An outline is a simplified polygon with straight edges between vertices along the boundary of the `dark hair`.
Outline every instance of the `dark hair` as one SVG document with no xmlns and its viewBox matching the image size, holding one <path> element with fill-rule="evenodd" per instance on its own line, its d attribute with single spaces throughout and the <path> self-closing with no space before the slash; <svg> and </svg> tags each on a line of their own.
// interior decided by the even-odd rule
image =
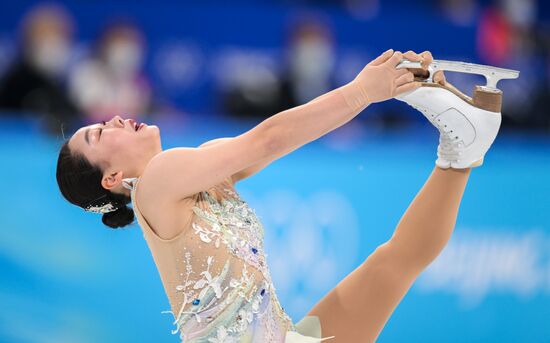
<svg viewBox="0 0 550 343">
<path fill-rule="evenodd" d="M 131 202 L 131 198 L 123 194 L 114 193 L 102 187 L 101 182 L 103 176 L 103 172 L 102 168 L 91 164 L 85 156 L 80 153 L 71 151 L 68 144 L 69 140 L 66 140 L 61 147 L 58 159 L 56 175 L 58 185 L 62 194 L 67 201 L 84 209 L 88 205 L 93 201 L 101 197 L 106 196 L 106 200 L 119 208 L 116 211 L 104 213 L 102 217 L 102 222 L 109 227 L 114 228 L 124 227 L 130 224 L 134 221 L 134 214 L 133 209 L 125 205 Z"/>
</svg>

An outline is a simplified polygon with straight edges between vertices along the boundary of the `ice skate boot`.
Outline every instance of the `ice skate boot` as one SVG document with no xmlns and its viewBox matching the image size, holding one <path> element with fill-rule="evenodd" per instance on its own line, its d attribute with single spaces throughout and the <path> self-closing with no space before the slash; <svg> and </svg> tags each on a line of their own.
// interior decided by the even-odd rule
<svg viewBox="0 0 550 343">
<path fill-rule="evenodd" d="M 501 122 L 502 91 L 495 87 L 499 79 L 513 79 L 519 77 L 519 71 L 461 62 L 439 60 L 435 60 L 428 66 L 427 75 L 419 76 L 415 73 L 415 79 L 422 82 L 421 87 L 409 92 L 401 94 L 395 98 L 408 104 L 417 109 L 439 130 L 440 134 L 436 165 L 442 168 L 451 168 L 460 169 L 480 166 L 483 162 L 484 157 L 497 135 Z M 486 86 L 475 86 L 472 98 L 462 93 L 448 82 L 444 85 L 433 82 L 433 76 L 438 70 L 443 70 L 484 75 L 487 80 Z M 420 62 L 415 62 L 403 60 L 396 68 L 421 68 Z"/>
</svg>

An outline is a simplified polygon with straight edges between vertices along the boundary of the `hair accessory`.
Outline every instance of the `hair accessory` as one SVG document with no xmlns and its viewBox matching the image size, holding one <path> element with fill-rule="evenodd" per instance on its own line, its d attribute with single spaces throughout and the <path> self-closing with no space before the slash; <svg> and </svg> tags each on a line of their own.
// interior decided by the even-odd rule
<svg viewBox="0 0 550 343">
<path fill-rule="evenodd" d="M 89 212 L 100 213 L 102 214 L 111 212 L 116 211 L 119 207 L 115 206 L 114 204 L 110 202 L 105 200 L 101 201 L 103 198 L 107 198 L 106 194 L 90 202 L 84 209 L 85 211 Z"/>
</svg>

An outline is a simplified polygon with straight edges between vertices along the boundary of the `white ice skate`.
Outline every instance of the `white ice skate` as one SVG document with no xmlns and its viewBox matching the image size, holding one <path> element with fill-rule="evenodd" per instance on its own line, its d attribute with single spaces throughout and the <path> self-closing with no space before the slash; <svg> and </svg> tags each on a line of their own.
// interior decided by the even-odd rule
<svg viewBox="0 0 550 343">
<path fill-rule="evenodd" d="M 440 134 L 436 165 L 442 168 L 451 168 L 460 169 L 479 166 L 483 163 L 484 156 L 495 139 L 501 124 L 502 91 L 495 87 L 499 79 L 513 79 L 519 77 L 519 71 L 461 62 L 438 60 L 434 60 L 428 68 L 429 76 L 415 78 L 422 82 L 422 86 L 412 91 L 398 95 L 396 99 L 403 101 L 422 112 L 427 119 L 439 130 Z M 487 80 L 486 86 L 475 86 L 472 98 L 464 94 L 447 82 L 444 86 L 433 81 L 433 75 L 440 70 L 452 71 L 484 75 Z M 403 60 L 396 68 L 421 68 L 420 62 L 415 62 Z"/>
</svg>

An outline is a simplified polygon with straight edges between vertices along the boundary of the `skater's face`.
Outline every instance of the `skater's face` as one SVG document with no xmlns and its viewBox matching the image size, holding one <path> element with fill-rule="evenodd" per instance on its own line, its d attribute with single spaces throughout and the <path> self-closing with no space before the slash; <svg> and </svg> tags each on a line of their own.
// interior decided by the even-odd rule
<svg viewBox="0 0 550 343">
<path fill-rule="evenodd" d="M 83 127 L 76 131 L 70 139 L 69 144 L 70 149 L 84 155 L 90 163 L 102 167 L 103 169 L 107 168 L 111 171 L 122 171 L 126 173 L 134 173 L 138 171 L 156 154 L 162 150 L 161 145 L 159 128 L 155 125 L 144 125 L 136 132 L 134 119 L 124 119 L 119 116 L 114 116 L 111 120 Z"/>
</svg>

